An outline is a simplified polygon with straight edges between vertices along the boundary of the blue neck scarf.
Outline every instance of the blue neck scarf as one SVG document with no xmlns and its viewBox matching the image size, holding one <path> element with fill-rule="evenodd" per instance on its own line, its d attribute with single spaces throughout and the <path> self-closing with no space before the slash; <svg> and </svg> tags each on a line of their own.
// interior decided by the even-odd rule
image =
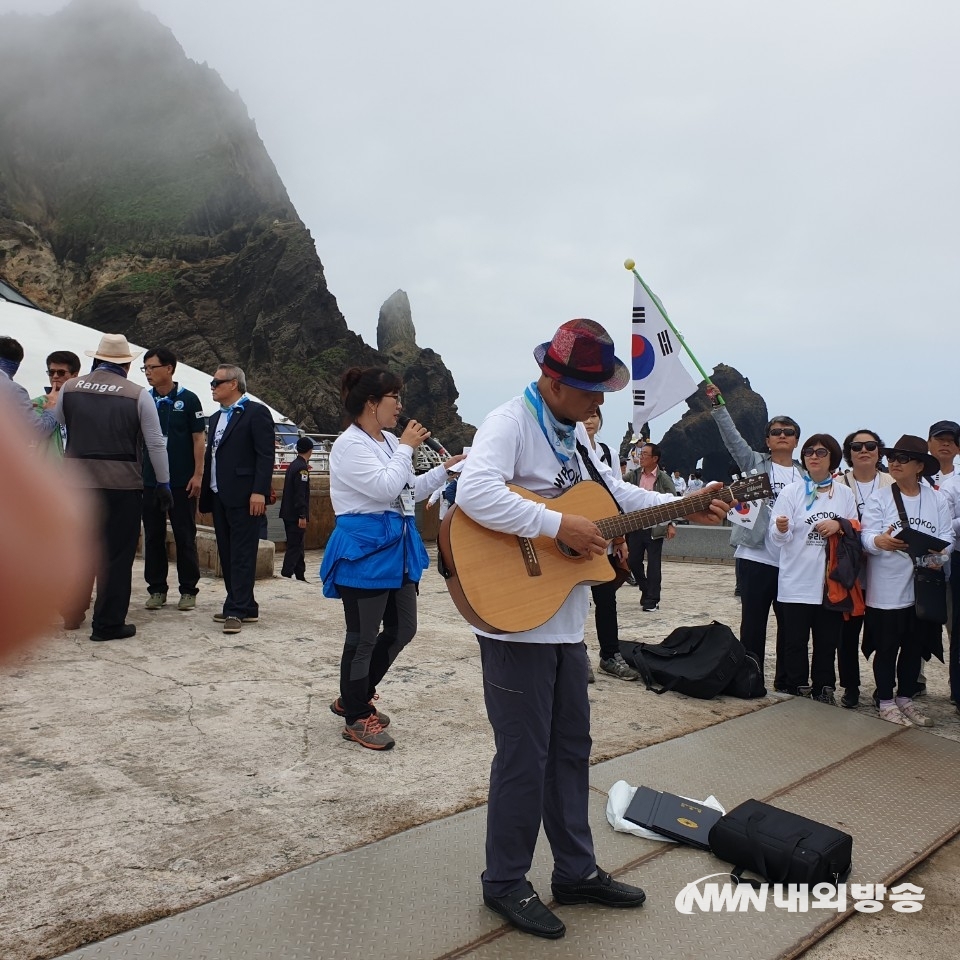
<svg viewBox="0 0 960 960">
<path fill-rule="evenodd" d="M 536 420 L 559 462 L 564 465 L 573 457 L 576 449 L 575 424 L 564 424 L 558 421 L 544 402 L 537 386 L 537 382 L 533 381 L 525 390 L 523 396 L 526 407 Z"/>
<path fill-rule="evenodd" d="M 805 492 L 806 496 L 805 505 L 807 512 L 811 510 L 816 501 L 819 490 L 831 487 L 833 483 L 833 479 L 831 475 L 822 481 L 818 482 L 813 481 L 808 474 L 804 473 L 803 477 L 805 486 Z"/>
<path fill-rule="evenodd" d="M 101 361 L 103 360 L 97 362 L 95 369 L 101 371 L 112 373 L 127 379 L 128 374 L 126 369 L 122 366 L 108 361 Z"/>
<path fill-rule="evenodd" d="M 20 363 L 19 362 L 4 358 L 0 358 L 0 369 L 8 375 L 11 380 L 13 380 L 20 367 Z"/>
</svg>

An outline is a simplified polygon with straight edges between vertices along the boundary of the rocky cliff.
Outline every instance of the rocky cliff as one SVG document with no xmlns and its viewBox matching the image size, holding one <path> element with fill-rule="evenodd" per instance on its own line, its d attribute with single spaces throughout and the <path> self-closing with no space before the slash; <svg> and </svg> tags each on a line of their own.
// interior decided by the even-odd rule
<svg viewBox="0 0 960 960">
<path fill-rule="evenodd" d="M 389 362 L 349 329 L 326 282 L 322 263 L 238 94 L 228 90 L 214 70 L 189 60 L 170 31 L 132 0 L 77 0 L 50 17 L 8 15 L 0 17 L 4 50 L 0 62 L 0 273 L 47 311 L 148 344 L 169 344 L 189 364 L 206 370 L 225 360 L 245 367 L 252 390 L 310 430 L 335 433 L 342 423 L 337 379 L 346 366 Z M 443 382 L 407 389 L 408 413 L 429 424 L 444 425 L 450 437 L 470 434 L 451 404 L 457 394 L 450 374 L 431 350 L 408 351 L 412 382 L 439 377 Z M 426 410 L 415 406 L 419 397 L 431 398 Z"/>
</svg>

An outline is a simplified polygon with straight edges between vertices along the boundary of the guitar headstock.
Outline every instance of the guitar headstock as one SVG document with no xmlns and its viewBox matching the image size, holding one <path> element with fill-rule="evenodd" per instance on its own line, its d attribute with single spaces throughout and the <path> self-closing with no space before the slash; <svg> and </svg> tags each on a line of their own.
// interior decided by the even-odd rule
<svg viewBox="0 0 960 960">
<path fill-rule="evenodd" d="M 772 490 L 767 473 L 762 473 L 741 478 L 730 485 L 729 489 L 734 499 L 741 502 L 755 501 L 766 498 L 772 495 Z"/>
</svg>

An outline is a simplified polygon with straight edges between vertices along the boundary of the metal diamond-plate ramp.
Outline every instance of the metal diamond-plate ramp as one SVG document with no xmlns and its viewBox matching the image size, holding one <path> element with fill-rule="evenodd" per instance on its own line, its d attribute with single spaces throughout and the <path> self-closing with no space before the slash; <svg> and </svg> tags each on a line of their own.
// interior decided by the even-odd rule
<svg viewBox="0 0 960 960">
<path fill-rule="evenodd" d="M 713 792 L 728 808 L 752 796 L 844 828 L 854 836 L 854 883 L 885 882 L 897 877 L 960 830 L 960 744 L 803 700 L 791 700 L 592 768 L 591 816 L 600 864 L 625 880 L 642 884 L 649 896 L 642 910 L 612 911 L 590 906 L 558 907 L 569 931 L 563 940 L 547 942 L 512 931 L 482 905 L 478 878 L 482 867 L 486 808 L 466 812 L 319 862 L 238 893 L 66 955 L 82 960 L 245 960 L 249 958 L 402 960 L 406 958 L 581 958 L 585 956 L 683 958 L 705 956 L 742 960 L 793 957 L 844 917 L 822 910 L 791 914 L 771 907 L 764 913 L 682 915 L 675 910 L 674 897 L 689 882 L 725 867 L 708 853 L 614 833 L 604 821 L 605 791 L 617 778 L 696 796 Z M 549 896 L 550 852 L 542 835 L 530 879 L 547 900 Z"/>
</svg>

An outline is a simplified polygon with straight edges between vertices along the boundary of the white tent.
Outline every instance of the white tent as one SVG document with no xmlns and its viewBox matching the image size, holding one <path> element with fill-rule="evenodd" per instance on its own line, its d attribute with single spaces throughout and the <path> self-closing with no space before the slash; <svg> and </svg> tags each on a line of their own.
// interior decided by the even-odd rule
<svg viewBox="0 0 960 960">
<path fill-rule="evenodd" d="M 16 376 L 16 382 L 25 387 L 31 397 L 39 396 L 49 384 L 46 372 L 46 356 L 56 350 L 70 350 L 81 358 L 81 372 L 89 371 L 92 361 L 85 355 L 84 350 L 96 350 L 103 332 L 45 313 L 38 309 L 10 302 L 0 297 L 0 334 L 15 338 L 24 348 L 24 359 Z M 198 395 L 205 415 L 210 416 L 218 406 L 211 398 L 210 379 L 213 372 L 202 372 L 181 362 L 176 367 L 175 381 Z M 129 376 L 131 381 L 147 386 L 146 380 L 139 368 L 142 364 L 142 357 L 132 363 Z M 289 425 L 289 429 L 282 432 L 296 434 L 296 426 L 281 413 L 268 406 L 276 424 Z M 131 344 L 132 352 L 144 351 L 144 347 Z M 171 343 L 170 347 L 176 351 L 176 345 Z M 252 399 L 259 399 L 250 393 Z"/>
</svg>

